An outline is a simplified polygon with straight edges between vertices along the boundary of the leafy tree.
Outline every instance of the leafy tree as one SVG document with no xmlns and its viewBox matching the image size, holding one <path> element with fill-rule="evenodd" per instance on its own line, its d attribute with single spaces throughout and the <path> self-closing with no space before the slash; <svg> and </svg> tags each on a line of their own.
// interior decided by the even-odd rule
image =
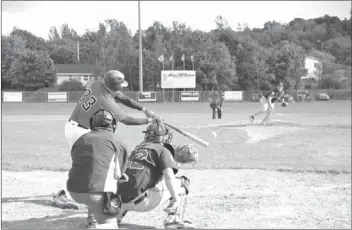
<svg viewBox="0 0 352 230">
<path fill-rule="evenodd" d="M 74 79 L 70 79 L 70 80 L 63 81 L 59 86 L 59 91 L 85 91 L 86 89 L 81 82 Z"/>
<path fill-rule="evenodd" d="M 37 50 L 31 50 L 25 46 L 25 42 L 20 37 L 16 36 L 4 37 L 3 35 L 3 43 L 5 43 L 4 47 L 6 47 L 3 51 L 3 56 L 5 60 L 4 69 L 2 69 L 2 81 L 5 86 L 23 90 L 36 90 L 40 88 L 52 86 L 56 81 L 56 77 L 53 62 L 45 51 Z"/>
<path fill-rule="evenodd" d="M 16 36 L 20 37 L 24 42 L 25 40 L 26 48 L 33 50 L 35 50 L 46 51 L 47 47 L 44 39 L 42 38 L 40 38 L 25 30 L 22 30 L 15 27 L 11 33 L 10 35 L 12 36 Z"/>
<path fill-rule="evenodd" d="M 58 31 L 57 31 L 56 27 L 52 27 L 50 28 L 49 37 L 49 41 L 56 41 L 61 39 L 61 38 Z"/>
<path fill-rule="evenodd" d="M 267 64 L 269 65 L 269 69 L 268 73 L 271 73 L 275 75 L 277 81 L 284 81 L 290 89 L 297 89 L 300 84 L 301 78 L 306 72 L 304 63 L 305 57 L 304 50 L 300 47 L 287 41 L 283 41 L 276 45 L 272 51 L 271 57 L 268 59 Z"/>
</svg>

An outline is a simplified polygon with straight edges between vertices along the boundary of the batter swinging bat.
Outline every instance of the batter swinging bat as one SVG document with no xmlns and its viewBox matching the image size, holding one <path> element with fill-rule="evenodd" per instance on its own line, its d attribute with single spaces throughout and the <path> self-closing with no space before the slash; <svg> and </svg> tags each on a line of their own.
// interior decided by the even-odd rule
<svg viewBox="0 0 352 230">
<path fill-rule="evenodd" d="M 204 147 L 208 147 L 209 143 L 197 137 L 196 136 L 185 131 L 175 127 L 175 126 L 169 124 L 165 122 L 163 122 L 165 125 L 173 129 L 184 136 L 187 137 L 192 140 Z"/>
</svg>

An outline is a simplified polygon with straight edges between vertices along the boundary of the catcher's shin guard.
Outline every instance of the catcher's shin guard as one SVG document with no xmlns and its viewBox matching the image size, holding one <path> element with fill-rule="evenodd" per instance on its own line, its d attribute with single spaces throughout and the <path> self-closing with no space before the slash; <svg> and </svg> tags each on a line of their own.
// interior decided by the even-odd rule
<svg viewBox="0 0 352 230">
<path fill-rule="evenodd" d="M 174 229 L 185 228 L 192 229 L 196 227 L 190 222 L 185 220 L 184 221 L 184 217 L 187 204 L 187 199 L 189 191 L 189 186 L 190 182 L 188 178 L 184 176 L 180 176 L 182 177 L 177 177 L 182 180 L 181 181 L 181 186 L 184 190 L 180 196 L 180 200 L 178 204 L 175 208 L 166 208 L 165 210 L 168 214 L 166 219 L 164 221 L 164 227 L 167 229 Z"/>
</svg>

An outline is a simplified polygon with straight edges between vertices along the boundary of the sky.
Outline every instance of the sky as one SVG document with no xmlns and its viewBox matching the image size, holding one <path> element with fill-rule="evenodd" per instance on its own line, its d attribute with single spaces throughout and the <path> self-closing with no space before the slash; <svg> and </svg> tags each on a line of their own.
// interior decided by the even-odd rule
<svg viewBox="0 0 352 230">
<path fill-rule="evenodd" d="M 215 20 L 216 16 L 220 15 L 227 19 L 229 26 L 236 30 L 238 23 L 246 23 L 251 28 L 262 28 L 265 22 L 274 20 L 283 23 L 287 23 L 295 18 L 300 18 L 309 19 L 323 16 L 327 14 L 331 16 L 337 16 L 342 20 L 350 17 L 351 1 L 141 1 L 141 27 L 143 31 L 153 24 L 153 21 L 160 21 L 164 26 L 171 27 L 173 21 L 184 23 L 189 26 L 194 30 L 197 29 L 205 31 L 209 31 L 216 28 Z M 8 35 L 14 27 L 29 31 L 37 36 L 47 39 L 49 33 L 50 27 L 54 26 L 59 29 L 65 22 L 81 36 L 87 30 L 97 30 L 99 23 L 107 19 L 114 19 L 124 22 L 133 34 L 138 30 L 138 1 L 2 1 L 2 19 L 1 21 L 2 35 Z"/>
</svg>

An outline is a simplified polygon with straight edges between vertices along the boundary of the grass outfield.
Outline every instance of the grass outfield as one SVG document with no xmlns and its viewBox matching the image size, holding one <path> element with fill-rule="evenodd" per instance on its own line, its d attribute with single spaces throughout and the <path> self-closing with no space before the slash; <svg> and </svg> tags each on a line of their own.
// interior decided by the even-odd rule
<svg viewBox="0 0 352 230">
<path fill-rule="evenodd" d="M 174 104 L 147 104 L 151 109 L 159 113 L 169 122 L 183 128 L 192 133 L 210 142 L 209 148 L 198 147 L 200 154 L 200 160 L 195 169 L 216 168 L 234 168 L 272 169 L 286 171 L 351 172 L 351 114 L 350 101 L 340 101 L 338 102 L 293 103 L 287 108 L 277 107 L 271 124 L 265 127 L 259 126 L 260 119 L 253 124 L 249 124 L 247 120 L 249 114 L 257 109 L 257 103 L 228 103 L 224 108 L 224 118 L 220 120 L 212 120 L 209 105 L 202 103 Z M 2 169 L 13 171 L 30 170 L 42 170 L 65 171 L 69 169 L 71 161 L 69 155 L 69 150 L 64 138 L 64 126 L 75 104 L 18 104 L 14 103 L 10 104 L 2 103 Z M 131 148 L 140 142 L 143 137 L 142 131 L 146 126 L 128 127 L 119 123 L 117 135 Z M 180 135 L 174 134 L 174 143 L 180 144 L 193 142 Z M 229 124 L 225 127 L 219 127 L 211 128 L 210 125 L 219 125 L 222 124 Z M 212 130 L 219 134 L 215 139 L 211 135 Z M 133 116 L 144 116 L 134 111 Z M 126 108 L 126 112 L 132 111 Z"/>
<path fill-rule="evenodd" d="M 287 108 L 277 107 L 271 123 L 264 127 L 259 125 L 260 119 L 256 120 L 254 124 L 249 124 L 247 117 L 257 109 L 258 103 L 225 103 L 224 116 L 222 120 L 212 120 L 208 104 L 202 103 L 164 104 L 146 104 L 147 107 L 159 113 L 169 122 L 210 142 L 208 149 L 198 146 L 200 162 L 192 168 L 184 166 L 179 173 L 190 178 L 191 184 L 186 216 L 198 228 L 218 228 L 239 229 L 262 228 L 321 229 L 328 228 L 351 229 L 351 101 L 331 101 L 327 102 L 297 103 L 291 104 Z M 85 229 L 87 209 L 63 210 L 52 206 L 51 194 L 65 187 L 67 172 L 71 163 L 69 152 L 64 136 L 64 126 L 75 104 L 30 104 L 2 103 L 2 229 Z M 154 210 L 143 213 L 129 212 L 123 220 L 122 229 L 163 228 L 162 224 L 165 214 L 161 205 Z M 143 138 L 142 131 L 146 126 L 129 127 L 119 124 L 117 135 L 131 148 Z M 180 144 L 193 142 L 175 133 L 174 143 Z M 144 117 L 141 113 L 125 109 L 130 115 Z M 215 139 L 210 134 L 214 131 L 219 135 Z"/>
</svg>

